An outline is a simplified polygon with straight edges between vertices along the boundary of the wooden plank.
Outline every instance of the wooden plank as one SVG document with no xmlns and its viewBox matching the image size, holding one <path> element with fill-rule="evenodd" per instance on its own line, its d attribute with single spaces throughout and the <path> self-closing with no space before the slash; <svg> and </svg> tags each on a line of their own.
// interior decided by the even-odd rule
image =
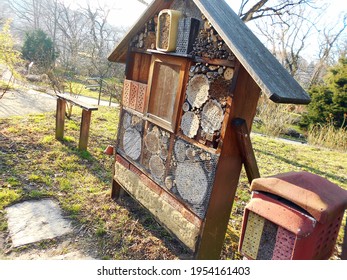
<svg viewBox="0 0 347 280">
<path fill-rule="evenodd" d="M 140 53 L 134 53 L 133 56 L 133 64 L 130 68 L 131 73 L 130 74 L 131 80 L 138 81 L 140 76 L 141 70 L 142 72 L 141 65 L 141 58 L 142 54 Z"/>
<path fill-rule="evenodd" d="M 250 134 L 247 128 L 247 125 L 244 119 L 237 118 L 232 120 L 232 126 L 235 131 L 239 149 L 241 153 L 242 160 L 244 164 L 248 179 L 249 183 L 251 184 L 253 180 L 260 177 L 259 169 L 258 168 L 257 163 L 252 146 L 250 138 Z"/>
<path fill-rule="evenodd" d="M 310 102 L 310 97 L 289 73 L 282 66 L 277 60 L 252 32 L 239 18 L 225 1 L 215 0 L 193 0 L 213 26 L 243 66 L 257 83 L 264 93 L 273 101 L 277 103 L 289 103 L 306 104 Z"/>
<path fill-rule="evenodd" d="M 90 111 L 98 110 L 98 107 L 96 106 L 94 106 L 72 97 L 67 94 L 57 94 L 58 99 L 62 99 L 67 101 L 79 107 L 80 107 L 85 110 Z"/>
<path fill-rule="evenodd" d="M 58 98 L 57 100 L 56 119 L 56 139 L 59 140 L 63 140 L 64 134 L 65 113 L 66 109 L 66 101 L 63 99 Z"/>
<path fill-rule="evenodd" d="M 161 55 L 153 55 L 151 64 L 149 80 L 148 81 L 148 87 L 147 94 L 151 93 L 147 102 L 147 116 L 150 121 L 171 132 L 175 131 L 177 126 L 178 108 L 181 101 L 184 88 L 183 82 L 185 81 L 189 63 L 186 58 Z"/>
<path fill-rule="evenodd" d="M 347 217 L 346 215 L 346 220 L 344 228 L 344 235 L 342 247 L 341 259 L 343 260 L 347 260 Z"/>
<path fill-rule="evenodd" d="M 147 54 L 142 54 L 141 57 L 140 73 L 138 79 L 139 82 L 146 84 L 148 83 L 149 71 L 151 63 L 151 55 Z"/>
<path fill-rule="evenodd" d="M 89 136 L 89 132 L 91 117 L 91 112 L 93 111 L 87 110 L 82 110 L 82 117 L 80 130 L 79 149 L 82 150 L 87 150 L 88 140 Z"/>
<path fill-rule="evenodd" d="M 235 66 L 235 62 L 234 60 L 216 59 L 211 59 L 204 57 L 199 57 L 195 56 L 193 59 L 195 62 L 200 63 L 208 64 L 217 65 L 223 66 L 230 67 L 234 68 Z"/>
<path fill-rule="evenodd" d="M 226 113 L 229 117 L 225 135 L 223 139 L 223 145 L 221 150 L 221 154 L 216 172 L 214 185 L 211 195 L 199 244 L 197 248 L 195 258 L 200 259 L 219 259 L 234 199 L 238 183 L 242 165 L 242 160 L 240 152 L 238 148 L 236 136 L 231 125 L 231 120 L 235 118 L 244 118 L 248 126 L 249 132 L 252 121 L 255 115 L 257 104 L 260 94 L 260 89 L 242 65 L 236 74 L 238 77 L 235 89 L 233 93 L 233 98 L 229 109 Z"/>
</svg>

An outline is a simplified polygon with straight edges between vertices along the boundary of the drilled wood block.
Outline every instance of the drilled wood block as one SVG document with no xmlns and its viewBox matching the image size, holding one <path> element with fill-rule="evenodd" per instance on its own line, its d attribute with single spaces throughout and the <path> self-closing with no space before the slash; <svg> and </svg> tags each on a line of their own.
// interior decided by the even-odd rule
<svg viewBox="0 0 347 280">
<path fill-rule="evenodd" d="M 160 180 L 163 180 L 163 177 L 165 173 L 165 166 L 163 161 L 159 156 L 155 155 L 154 155 L 150 158 L 149 163 L 149 168 L 153 177 Z"/>
<path fill-rule="evenodd" d="M 187 148 L 185 142 L 181 140 L 177 140 L 175 143 L 174 147 L 175 157 L 178 162 L 183 162 L 185 160 L 186 156 L 186 150 Z"/>
<path fill-rule="evenodd" d="M 208 98 L 210 85 L 208 79 L 205 75 L 195 75 L 189 82 L 186 90 L 187 98 L 192 107 L 197 108 L 201 108 L 203 104 L 207 101 Z"/>
<path fill-rule="evenodd" d="M 220 130 L 224 117 L 223 109 L 222 108 L 220 104 L 220 103 L 215 100 L 209 100 L 204 106 L 202 112 L 201 126 L 204 131 L 208 134 L 212 134 L 216 131 Z"/>
<path fill-rule="evenodd" d="M 158 134 L 152 131 L 153 132 L 150 132 L 146 135 L 144 140 L 147 150 L 154 154 L 158 153 L 160 149 L 160 145 L 159 138 Z"/>
<path fill-rule="evenodd" d="M 188 111 L 182 116 L 181 127 L 183 134 L 190 138 L 194 138 L 195 137 L 197 133 L 199 128 L 200 122 L 199 118 L 194 112 Z"/>
</svg>

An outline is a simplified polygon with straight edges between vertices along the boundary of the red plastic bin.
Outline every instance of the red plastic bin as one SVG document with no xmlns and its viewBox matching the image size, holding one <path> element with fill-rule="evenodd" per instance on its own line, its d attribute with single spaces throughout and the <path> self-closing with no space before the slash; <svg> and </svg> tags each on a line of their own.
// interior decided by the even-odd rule
<svg viewBox="0 0 347 280">
<path fill-rule="evenodd" d="M 289 172 L 272 177 L 255 179 L 251 185 L 252 197 L 245 209 L 243 220 L 242 231 L 238 250 L 248 259 L 281 259 L 285 260 L 322 259 L 327 259 L 332 255 L 345 210 L 347 206 L 347 191 L 317 175 L 306 172 Z"/>
</svg>

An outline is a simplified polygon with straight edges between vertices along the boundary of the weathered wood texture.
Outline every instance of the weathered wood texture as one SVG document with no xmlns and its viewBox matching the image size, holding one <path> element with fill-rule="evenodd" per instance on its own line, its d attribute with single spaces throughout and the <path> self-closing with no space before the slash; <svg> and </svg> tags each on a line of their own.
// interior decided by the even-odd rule
<svg viewBox="0 0 347 280">
<path fill-rule="evenodd" d="M 233 53 L 267 96 L 273 101 L 279 103 L 287 103 L 306 104 L 310 102 L 310 97 L 287 71 L 281 65 L 245 24 L 239 18 L 225 1 L 217 0 L 192 0 L 206 17 Z M 129 44 L 133 36 L 140 32 L 147 21 L 162 9 L 169 8 L 173 1 L 171 0 L 155 0 L 139 20 L 114 50 L 109 57 L 109 61 L 125 62 L 126 54 Z"/>
<path fill-rule="evenodd" d="M 305 104 L 309 103 L 310 99 L 308 95 L 289 73 L 284 69 L 276 59 L 243 22 L 239 18 L 225 1 L 215 0 L 193 0 L 210 22 L 237 58 L 267 96 L 273 101 L 279 103 L 292 103 Z"/>
<path fill-rule="evenodd" d="M 57 100 L 56 119 L 56 139 L 58 140 L 62 140 L 64 136 L 64 130 L 65 118 L 66 104 L 66 100 L 58 98 Z"/>
<path fill-rule="evenodd" d="M 190 66 L 190 62 L 186 58 L 169 56 L 156 54 L 157 55 L 153 55 L 148 83 L 148 88 L 147 93 L 150 93 L 147 109 L 148 117 L 150 121 L 171 132 L 174 132 L 176 128 L 176 124 L 179 116 L 178 109 L 181 105 L 183 101 L 182 94 L 187 76 L 186 74 Z"/>
<path fill-rule="evenodd" d="M 227 227 L 238 183 L 242 165 L 242 157 L 237 142 L 236 135 L 232 129 L 231 120 L 235 118 L 244 118 L 250 132 L 252 121 L 256 112 L 257 103 L 260 95 L 260 89 L 249 74 L 247 72 L 244 67 L 240 66 L 239 72 L 236 73 L 237 79 L 230 108 L 226 113 L 229 120 L 227 124 L 226 133 L 223 139 L 223 144 L 216 174 L 213 190 L 211 194 L 209 206 L 207 211 L 199 245 L 195 257 L 198 259 L 219 259 L 224 240 Z"/>
<path fill-rule="evenodd" d="M 69 94 L 57 94 L 58 99 L 66 100 L 67 101 L 85 110 L 91 111 L 98 110 L 98 107 L 96 106 L 91 105 L 84 102 L 73 97 L 68 95 Z"/>
<path fill-rule="evenodd" d="M 232 120 L 232 125 L 235 131 L 237 139 L 239 149 L 241 153 L 243 163 L 244 163 L 249 183 L 251 183 L 255 179 L 260 177 L 259 169 L 258 168 L 257 163 L 250 138 L 250 133 L 248 130 L 245 120 L 239 118 L 235 118 L 237 119 Z"/>
<path fill-rule="evenodd" d="M 141 53 L 131 52 L 129 55 L 127 66 L 126 78 L 130 80 L 133 80 L 142 83 L 147 84 L 148 80 L 150 64 L 151 64 L 151 55 L 145 53 Z"/>
<path fill-rule="evenodd" d="M 344 236 L 342 248 L 341 259 L 343 260 L 347 260 L 347 217 L 346 215 L 346 220 L 344 228 Z"/>
<path fill-rule="evenodd" d="M 82 117 L 80 131 L 79 146 L 78 146 L 80 150 L 87 150 L 88 141 L 89 137 L 89 131 L 91 119 L 91 111 L 87 110 L 82 110 Z"/>
<path fill-rule="evenodd" d="M 90 105 L 70 96 L 63 94 L 57 94 L 57 101 L 56 124 L 56 139 L 61 140 L 63 139 L 64 133 L 65 114 L 66 108 L 66 102 L 70 102 L 72 104 L 82 108 L 82 116 L 80 128 L 79 149 L 82 150 L 87 150 L 88 141 L 91 117 L 91 112 L 99 109 L 98 107 Z"/>
</svg>

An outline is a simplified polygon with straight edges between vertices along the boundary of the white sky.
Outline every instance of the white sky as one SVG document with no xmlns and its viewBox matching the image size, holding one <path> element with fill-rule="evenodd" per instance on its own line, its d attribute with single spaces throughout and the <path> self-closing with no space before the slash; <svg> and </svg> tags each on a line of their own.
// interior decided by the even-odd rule
<svg viewBox="0 0 347 280">
<path fill-rule="evenodd" d="M 87 2 L 91 3 L 91 5 L 99 5 L 96 3 L 102 3 L 112 7 L 112 11 L 109 17 L 109 21 L 112 25 L 116 26 L 121 27 L 126 31 L 136 22 L 147 7 L 136 0 L 62 0 L 67 3 L 71 3 L 72 7 L 78 7 L 78 5 L 82 5 Z M 335 25 L 339 18 L 339 23 L 336 28 L 342 28 L 342 14 L 347 12 L 347 0 L 315 0 L 317 6 L 320 6 L 324 4 L 328 4 L 329 6 L 325 11 L 322 17 L 322 28 L 331 25 Z M 234 10 L 237 14 L 240 4 L 241 0 L 225 0 Z M 317 38 L 311 38 L 311 42 L 312 46 L 317 45 Z M 347 30 L 345 36 L 347 39 Z M 145 0 L 148 2 L 150 0 Z"/>
<path fill-rule="evenodd" d="M 112 13 L 112 22 L 119 26 L 132 26 L 146 9 L 146 6 L 140 3 L 136 0 L 101 0 L 113 5 L 114 9 Z M 347 13 L 347 0 L 316 0 L 317 4 L 326 3 L 331 6 L 325 11 L 327 20 L 336 20 L 343 12 Z M 225 0 L 234 10 L 237 14 L 241 0 Z M 78 2 L 82 1 L 84 0 L 78 0 Z M 71 0 L 75 3 L 76 1 Z"/>
<path fill-rule="evenodd" d="M 71 7 L 77 7 L 87 2 L 91 3 L 91 5 L 97 5 L 97 3 L 105 3 L 112 8 L 112 12 L 110 16 L 110 20 L 114 25 L 119 26 L 129 27 L 133 25 L 145 10 L 147 7 L 136 0 L 62 0 L 67 3 L 71 3 Z M 347 13 L 347 0 L 315 0 L 317 5 L 324 4 L 324 3 L 329 5 L 329 8 L 325 12 L 325 16 L 328 21 L 333 21 L 342 16 L 342 12 Z M 234 10 L 237 14 L 241 0 L 225 0 Z M 148 2 L 151 0 L 144 0 Z"/>
</svg>

